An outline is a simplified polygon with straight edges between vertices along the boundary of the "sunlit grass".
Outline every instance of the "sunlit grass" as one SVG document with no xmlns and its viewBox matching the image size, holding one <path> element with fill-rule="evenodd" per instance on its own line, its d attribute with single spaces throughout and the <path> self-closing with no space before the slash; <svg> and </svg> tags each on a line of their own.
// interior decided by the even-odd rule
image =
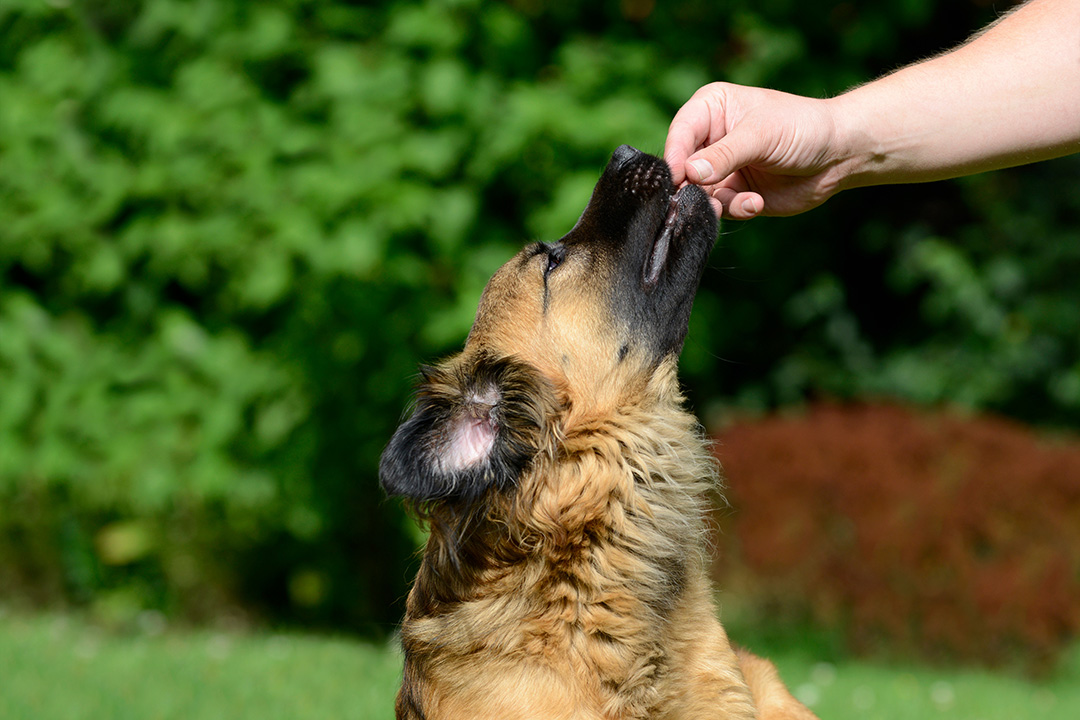
<svg viewBox="0 0 1080 720">
<path fill-rule="evenodd" d="M 1080 665 L 1072 657 L 1052 679 L 1037 683 L 1015 676 L 974 669 L 937 669 L 912 665 L 899 666 L 856 661 L 833 663 L 813 662 L 802 656 L 792 658 L 774 657 L 794 693 L 809 704 L 822 719 L 899 720 L 938 718 L 953 720 L 1015 720 L 1019 718 L 1080 718 Z"/>
<path fill-rule="evenodd" d="M 379 720 L 393 718 L 393 701 L 400 675 L 400 656 L 392 648 L 348 639 L 273 633 L 233 634 L 165 629 L 152 621 L 140 633 L 121 635 L 104 632 L 71 616 L 28 616 L 9 614 L 0 617 L 0 718 L 7 720 L 54 720 L 72 718 L 217 720 L 335 718 Z M 897 720 L 939 718 L 954 720 L 1010 720 L 1041 717 L 1080 718 L 1080 647 L 1068 656 L 1055 676 L 1040 684 L 1009 675 L 973 670 L 946 670 L 855 661 L 822 662 L 812 647 L 769 649 L 747 644 L 770 655 L 795 693 L 813 706 L 823 720 Z"/>
<path fill-rule="evenodd" d="M 130 636 L 109 635 L 68 617 L 15 617 L 0 618 L 0 717 L 9 720 L 107 719 L 184 720 L 343 718 L 358 720 L 381 720 L 393 717 L 393 698 L 400 675 L 400 660 L 392 650 L 352 640 L 281 634 L 250 635 L 168 631 Z"/>
</svg>

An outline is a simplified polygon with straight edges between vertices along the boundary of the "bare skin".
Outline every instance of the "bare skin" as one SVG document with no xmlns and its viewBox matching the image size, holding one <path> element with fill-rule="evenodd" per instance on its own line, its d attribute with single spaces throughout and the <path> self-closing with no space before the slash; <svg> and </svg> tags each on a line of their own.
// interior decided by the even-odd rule
<svg viewBox="0 0 1080 720">
<path fill-rule="evenodd" d="M 814 208 L 841 190 L 862 186 L 932 181 L 1039 161 L 1080 152 L 1080 0 L 1032 0 L 1002 18 L 953 51 L 907 67 L 834 98 L 814 99 L 771 90 L 718 82 L 700 88 L 677 113 L 670 126 L 664 153 L 677 183 L 689 182 L 704 186 L 718 215 L 735 219 L 792 215 Z"/>
</svg>

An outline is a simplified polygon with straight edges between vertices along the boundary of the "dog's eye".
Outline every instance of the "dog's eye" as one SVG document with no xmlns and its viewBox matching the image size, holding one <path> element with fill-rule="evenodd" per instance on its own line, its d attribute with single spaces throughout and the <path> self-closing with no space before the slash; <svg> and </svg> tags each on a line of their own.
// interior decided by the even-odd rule
<svg viewBox="0 0 1080 720">
<path fill-rule="evenodd" d="M 561 245 L 553 245 L 548 247 L 547 254 L 547 264 L 545 274 L 549 273 L 561 264 L 565 258 L 566 252 L 565 246 Z"/>
</svg>

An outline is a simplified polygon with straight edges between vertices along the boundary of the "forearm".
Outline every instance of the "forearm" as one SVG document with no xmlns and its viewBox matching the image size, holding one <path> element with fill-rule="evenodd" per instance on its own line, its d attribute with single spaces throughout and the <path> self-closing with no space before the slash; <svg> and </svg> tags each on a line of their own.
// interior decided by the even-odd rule
<svg viewBox="0 0 1080 720">
<path fill-rule="evenodd" d="M 906 68 L 828 101 L 838 122 L 837 141 L 842 150 L 840 188 L 889 183 L 929 181 L 1032 162 L 1080 151 L 1080 0 L 1033 0 L 954 51 Z"/>
</svg>

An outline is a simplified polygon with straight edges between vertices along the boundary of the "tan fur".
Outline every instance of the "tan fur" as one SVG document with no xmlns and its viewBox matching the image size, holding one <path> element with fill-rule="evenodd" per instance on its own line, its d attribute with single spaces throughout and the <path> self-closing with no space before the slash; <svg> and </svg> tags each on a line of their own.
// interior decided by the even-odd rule
<svg viewBox="0 0 1080 720">
<path fill-rule="evenodd" d="M 816 716 L 806 707 L 791 695 L 771 662 L 740 649 L 737 653 L 741 669 L 758 707 L 758 717 L 764 720 L 817 720 Z"/>
<path fill-rule="evenodd" d="M 635 330 L 612 322 L 600 295 L 607 275 L 601 258 L 580 257 L 542 289 L 544 258 L 522 252 L 496 273 L 484 293 L 476 321 L 463 352 L 440 368 L 447 378 L 466 376 L 481 358 L 510 358 L 536 370 L 541 379 L 535 400 L 546 416 L 538 433 L 539 452 L 510 493 L 490 493 L 478 507 L 447 509 L 437 503 L 419 508 L 432 530 L 401 632 L 407 662 L 396 717 L 413 720 L 588 720 L 729 718 L 733 719 L 806 720 L 814 717 L 789 694 L 767 662 L 749 655 L 737 656 L 715 614 L 706 567 L 706 498 L 719 473 L 696 419 L 685 410 L 672 354 L 657 365 L 638 348 L 619 356 L 622 339 Z"/>
</svg>

